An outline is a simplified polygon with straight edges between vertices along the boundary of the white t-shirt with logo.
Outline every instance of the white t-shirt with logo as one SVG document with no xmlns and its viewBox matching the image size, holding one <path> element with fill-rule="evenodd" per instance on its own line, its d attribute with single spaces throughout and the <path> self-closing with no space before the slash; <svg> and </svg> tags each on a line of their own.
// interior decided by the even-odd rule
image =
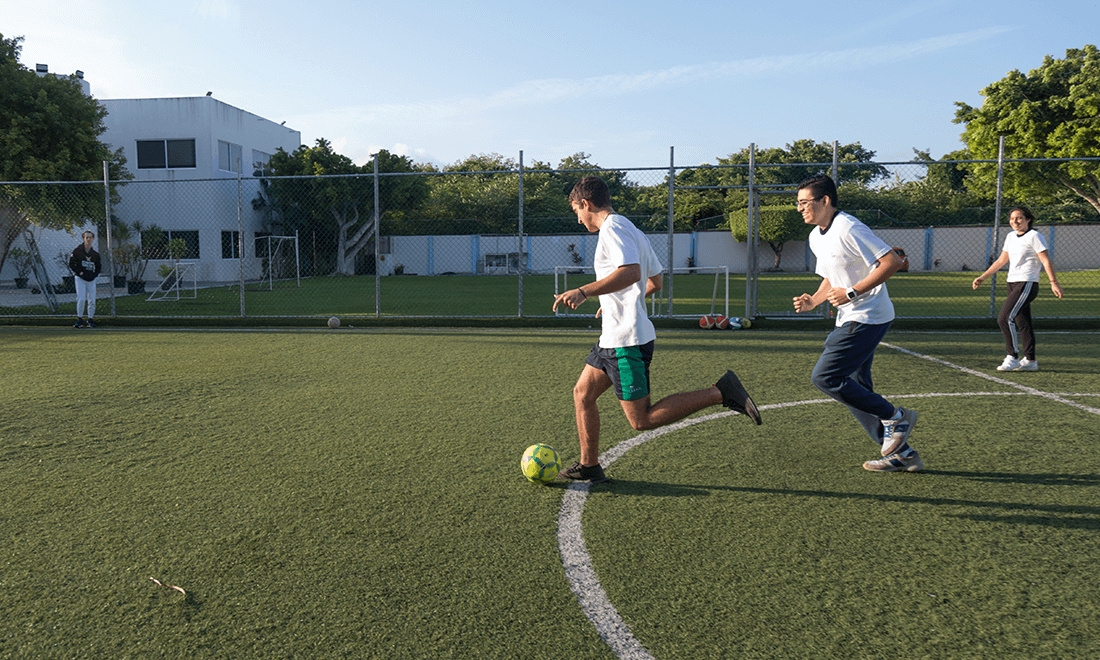
<svg viewBox="0 0 1100 660">
<path fill-rule="evenodd" d="M 623 265 L 639 264 L 641 272 L 640 280 L 620 291 L 599 296 L 599 303 L 602 309 L 602 333 L 598 343 L 601 348 L 616 348 L 642 345 L 654 340 L 656 336 L 655 329 L 648 316 L 645 304 L 645 293 L 648 279 L 662 272 L 663 268 L 647 237 L 626 218 L 617 214 L 609 214 L 601 224 L 594 260 L 594 269 L 597 280 L 603 279 Z"/>
<path fill-rule="evenodd" d="M 809 245 L 817 260 L 816 273 L 829 281 L 833 287 L 849 288 L 865 278 L 876 265 L 878 260 L 892 249 L 860 221 L 850 214 L 839 211 L 823 234 L 817 226 L 810 232 Z M 837 307 L 836 327 L 852 322 L 878 325 L 892 321 L 896 316 L 884 282 L 868 292 L 863 292 L 854 300 Z"/>
<path fill-rule="evenodd" d="M 1003 251 L 1009 253 L 1009 269 L 1006 282 L 1039 282 L 1042 265 L 1038 257 L 1039 253 L 1048 249 L 1045 239 L 1038 231 L 1031 229 L 1021 236 L 1014 231 L 1009 232 L 1005 239 Z"/>
</svg>

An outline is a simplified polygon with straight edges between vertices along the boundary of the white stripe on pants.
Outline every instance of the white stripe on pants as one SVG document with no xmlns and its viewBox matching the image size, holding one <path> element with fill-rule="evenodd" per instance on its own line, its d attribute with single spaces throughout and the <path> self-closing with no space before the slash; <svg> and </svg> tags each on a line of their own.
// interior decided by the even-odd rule
<svg viewBox="0 0 1100 660">
<path fill-rule="evenodd" d="M 96 306 L 96 284 L 94 280 L 90 282 L 85 280 L 78 276 L 74 276 L 74 281 L 76 292 L 76 316 L 79 317 L 85 316 L 81 313 L 86 303 L 87 309 L 87 318 L 90 319 L 94 318 Z"/>
</svg>

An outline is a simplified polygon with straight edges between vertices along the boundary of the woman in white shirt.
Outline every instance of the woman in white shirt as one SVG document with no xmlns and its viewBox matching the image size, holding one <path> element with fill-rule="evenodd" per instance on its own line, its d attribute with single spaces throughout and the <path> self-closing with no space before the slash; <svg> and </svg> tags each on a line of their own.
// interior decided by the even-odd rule
<svg viewBox="0 0 1100 660">
<path fill-rule="evenodd" d="M 986 271 L 973 280 L 972 288 L 976 290 L 984 280 L 1007 264 L 1009 268 L 1007 279 L 1007 297 L 998 317 L 998 323 L 1004 335 L 1007 355 L 997 371 L 1037 371 L 1034 336 L 1032 328 L 1030 304 L 1037 297 L 1041 268 L 1046 271 L 1054 295 L 1060 299 L 1064 292 L 1058 282 L 1045 240 L 1041 234 L 1033 229 L 1034 215 L 1025 207 L 1016 207 L 1010 212 L 1009 223 L 1013 230 L 1006 237 L 1001 255 Z"/>
</svg>

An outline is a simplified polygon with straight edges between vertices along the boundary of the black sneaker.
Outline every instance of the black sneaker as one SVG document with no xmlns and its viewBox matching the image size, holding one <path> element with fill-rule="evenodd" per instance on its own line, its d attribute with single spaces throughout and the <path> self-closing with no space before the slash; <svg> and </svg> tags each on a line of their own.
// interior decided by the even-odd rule
<svg viewBox="0 0 1100 660">
<path fill-rule="evenodd" d="M 722 394 L 724 406 L 747 416 L 757 425 L 761 425 L 762 421 L 759 411 L 751 398 L 733 371 L 729 371 L 715 384 Z"/>
<path fill-rule="evenodd" d="M 560 477 L 576 481 L 587 481 L 593 484 L 604 483 L 610 481 L 599 464 L 592 466 L 582 466 L 578 461 L 570 467 L 558 473 Z"/>
<path fill-rule="evenodd" d="M 99 326 L 91 319 L 90 318 L 87 322 L 86 326 L 90 328 L 96 328 Z"/>
<path fill-rule="evenodd" d="M 85 326 L 84 322 L 82 319 L 78 318 L 76 322 L 73 326 L 75 328 L 84 328 Z"/>
</svg>

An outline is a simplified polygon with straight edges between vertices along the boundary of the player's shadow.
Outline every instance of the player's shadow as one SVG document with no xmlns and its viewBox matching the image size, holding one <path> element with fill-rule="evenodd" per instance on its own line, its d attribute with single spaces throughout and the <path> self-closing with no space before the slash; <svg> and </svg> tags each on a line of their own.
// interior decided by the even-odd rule
<svg viewBox="0 0 1100 660">
<path fill-rule="evenodd" d="M 1100 485 L 1100 475 L 1096 474 L 1024 473 L 1000 473 L 935 470 L 925 469 L 922 474 L 928 475 L 963 478 L 994 483 L 1010 483 L 1059 486 L 1093 486 Z"/>
<path fill-rule="evenodd" d="M 664 497 L 708 496 L 713 488 L 701 486 L 690 486 L 658 482 L 612 478 L 610 482 L 590 485 L 590 493 L 597 493 L 603 491 L 625 496 Z"/>
<path fill-rule="evenodd" d="M 591 493 L 605 491 L 624 496 L 655 497 L 691 497 L 708 496 L 718 491 L 825 499 L 861 500 L 949 507 L 952 511 L 946 516 L 983 522 L 1027 524 L 1069 529 L 1100 530 L 1100 506 L 1088 506 L 969 500 L 945 497 L 867 493 L 720 485 L 690 485 L 648 481 L 613 479 L 608 483 L 591 486 Z M 986 473 L 938 471 L 925 471 L 923 474 L 985 479 L 992 481 L 1049 485 L 1092 486 L 1100 484 L 1100 475 Z M 974 509 L 973 513 L 957 512 L 959 507 Z"/>
</svg>

